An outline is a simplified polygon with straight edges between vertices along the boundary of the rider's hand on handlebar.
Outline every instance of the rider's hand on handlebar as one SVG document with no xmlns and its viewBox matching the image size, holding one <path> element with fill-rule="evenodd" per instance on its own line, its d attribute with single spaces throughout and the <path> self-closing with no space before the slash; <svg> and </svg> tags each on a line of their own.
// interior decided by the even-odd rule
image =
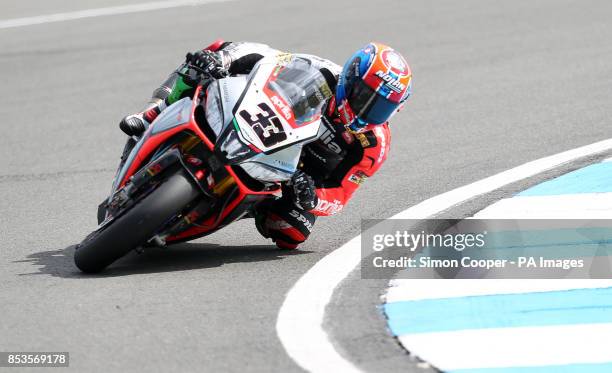
<svg viewBox="0 0 612 373">
<path fill-rule="evenodd" d="M 218 53 L 207 50 L 203 50 L 192 53 L 188 53 L 186 56 L 186 62 L 191 65 L 196 67 L 204 72 L 209 73 L 213 78 L 218 79 L 226 77 L 229 74 L 227 70 L 223 65 L 221 57 Z"/>
<path fill-rule="evenodd" d="M 300 170 L 297 170 L 293 176 L 289 184 L 295 204 L 300 208 L 304 210 L 309 211 L 315 208 L 318 202 L 318 198 L 315 191 L 315 185 L 313 179 L 307 174 Z"/>
</svg>

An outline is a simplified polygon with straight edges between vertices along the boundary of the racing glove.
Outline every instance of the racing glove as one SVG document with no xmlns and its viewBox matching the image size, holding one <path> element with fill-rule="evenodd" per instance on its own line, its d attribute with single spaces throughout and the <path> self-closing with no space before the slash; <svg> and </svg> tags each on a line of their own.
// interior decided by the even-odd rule
<svg viewBox="0 0 612 373">
<path fill-rule="evenodd" d="M 221 57 L 218 53 L 207 50 L 204 50 L 193 53 L 188 53 L 186 56 L 186 62 L 206 72 L 210 73 L 213 78 L 218 79 L 228 76 L 228 70 L 225 68 Z"/>
<path fill-rule="evenodd" d="M 297 207 L 307 211 L 314 209 L 317 206 L 318 200 L 315 190 L 315 185 L 313 179 L 307 174 L 300 170 L 298 170 L 293 175 L 288 186 L 290 187 L 289 193 L 293 198 L 294 203 Z"/>
</svg>

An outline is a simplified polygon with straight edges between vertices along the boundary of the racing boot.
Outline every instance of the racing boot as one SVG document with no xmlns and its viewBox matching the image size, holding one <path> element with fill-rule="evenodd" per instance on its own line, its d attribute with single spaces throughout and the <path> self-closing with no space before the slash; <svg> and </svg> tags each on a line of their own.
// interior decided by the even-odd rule
<svg viewBox="0 0 612 373">
<path fill-rule="evenodd" d="M 143 134 L 146 129 L 145 119 L 144 121 L 142 114 L 138 113 L 139 114 L 134 114 L 126 116 L 120 121 L 119 126 L 124 133 L 129 136 L 139 136 Z"/>
</svg>

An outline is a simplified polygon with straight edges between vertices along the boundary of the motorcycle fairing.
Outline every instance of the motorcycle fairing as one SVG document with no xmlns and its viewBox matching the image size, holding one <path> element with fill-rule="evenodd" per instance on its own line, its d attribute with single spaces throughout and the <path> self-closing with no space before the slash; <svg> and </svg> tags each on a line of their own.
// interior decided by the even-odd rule
<svg viewBox="0 0 612 373">
<path fill-rule="evenodd" d="M 275 57 L 264 57 L 255 67 L 251 73 L 248 86 L 244 91 L 243 95 L 233 109 L 234 123 L 238 128 L 238 136 L 243 143 L 252 146 L 256 152 L 270 153 L 306 139 L 314 139 L 317 135 L 320 124 L 320 112 L 312 116 L 311 120 L 300 123 L 296 122 L 296 115 L 281 93 L 273 91 L 274 83 L 288 63 L 286 59 L 280 61 Z"/>
<path fill-rule="evenodd" d="M 119 171 L 114 181 L 110 196 L 127 181 L 127 177 L 133 175 L 144 160 L 144 157 L 148 157 L 152 151 L 164 142 L 168 137 L 185 129 L 188 125 L 191 115 L 193 102 L 191 98 L 186 97 L 178 101 L 162 112 L 154 122 L 150 125 L 131 151 L 128 157 L 122 167 Z"/>
<path fill-rule="evenodd" d="M 234 128 L 226 128 L 234 125 L 233 109 L 247 86 L 248 82 L 248 76 L 240 76 L 221 79 L 211 83 L 207 89 L 206 107 L 205 111 L 208 124 L 218 138 L 226 130 L 234 131 Z M 252 152 L 243 160 L 237 162 L 250 176 L 258 180 L 267 181 L 282 181 L 290 179 L 297 168 L 299 161 L 303 144 L 301 143 L 274 151 L 270 154 L 261 152 Z"/>
</svg>

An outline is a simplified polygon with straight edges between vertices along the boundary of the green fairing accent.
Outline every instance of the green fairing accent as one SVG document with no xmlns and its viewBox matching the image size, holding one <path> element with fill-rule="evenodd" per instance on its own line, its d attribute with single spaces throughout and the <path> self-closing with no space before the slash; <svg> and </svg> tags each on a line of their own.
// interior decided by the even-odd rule
<svg viewBox="0 0 612 373">
<path fill-rule="evenodd" d="M 181 99 L 186 91 L 193 89 L 193 88 L 184 81 L 183 77 L 179 76 L 173 86 L 171 92 L 168 97 L 168 101 L 170 105 Z"/>
</svg>

